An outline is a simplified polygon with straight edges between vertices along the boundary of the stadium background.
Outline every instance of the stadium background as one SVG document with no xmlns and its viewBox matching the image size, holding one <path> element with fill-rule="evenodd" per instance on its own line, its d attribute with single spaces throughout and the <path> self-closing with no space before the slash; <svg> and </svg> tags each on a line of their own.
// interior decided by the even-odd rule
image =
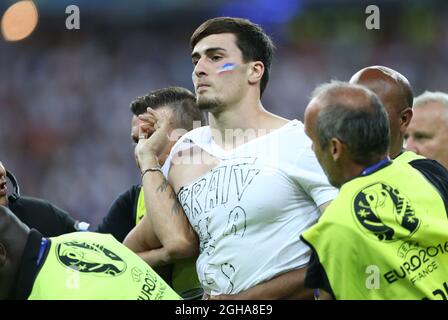
<svg viewBox="0 0 448 320">
<path fill-rule="evenodd" d="M 409 78 L 417 95 L 428 89 L 448 92 L 448 3 L 444 1 L 381 1 L 261 0 L 239 1 L 152 0 L 148 1 L 96 0 L 35 0 L 39 13 L 39 22 L 35 31 L 23 41 L 11 42 L 0 39 L 0 161 L 17 176 L 24 194 L 48 199 L 78 218 L 97 225 L 117 195 L 139 180 L 132 154 L 129 104 L 134 97 L 165 86 L 180 85 L 193 90 L 191 80 L 192 69 L 188 39 L 196 27 L 207 18 L 224 15 L 245 17 L 261 24 L 272 37 L 277 47 L 270 82 L 263 99 L 266 108 L 285 117 L 301 119 L 310 94 L 315 86 L 331 79 L 348 80 L 354 71 L 371 64 L 382 64 L 400 71 Z M 380 7 L 380 30 L 367 30 L 365 26 L 365 7 L 374 3 Z M 65 8 L 72 4 L 78 5 L 81 15 L 80 30 L 67 30 Z M 0 15 L 16 1 L 1 0 Z"/>
</svg>

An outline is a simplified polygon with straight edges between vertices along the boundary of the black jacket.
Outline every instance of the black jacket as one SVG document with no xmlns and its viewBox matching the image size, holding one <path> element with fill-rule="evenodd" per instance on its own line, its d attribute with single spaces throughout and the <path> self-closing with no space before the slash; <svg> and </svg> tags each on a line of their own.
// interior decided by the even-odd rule
<svg viewBox="0 0 448 320">
<path fill-rule="evenodd" d="M 134 185 L 121 194 L 113 203 L 107 215 L 97 229 L 96 232 L 103 233 L 111 233 L 118 241 L 123 242 L 123 241 L 127 235 L 135 226 L 138 199 L 141 187 L 141 185 Z"/>
<path fill-rule="evenodd" d="M 14 199 L 10 199 L 8 206 L 11 211 L 25 224 L 30 228 L 36 229 L 45 237 L 54 237 L 63 234 L 77 231 L 75 226 L 77 221 L 73 218 L 65 211 L 55 206 L 46 200 L 23 196 Z"/>
</svg>

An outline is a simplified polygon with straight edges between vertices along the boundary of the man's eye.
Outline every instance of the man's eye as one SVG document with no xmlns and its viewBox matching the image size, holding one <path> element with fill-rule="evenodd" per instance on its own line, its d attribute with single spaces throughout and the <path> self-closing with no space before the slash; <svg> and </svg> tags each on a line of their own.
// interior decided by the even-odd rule
<svg viewBox="0 0 448 320">
<path fill-rule="evenodd" d="M 211 60 L 213 61 L 217 61 L 221 59 L 221 56 L 220 56 L 214 55 L 216 56 L 212 56 Z"/>
<path fill-rule="evenodd" d="M 427 140 L 433 138 L 427 135 L 422 135 L 416 134 L 414 138 L 416 140 Z"/>
</svg>

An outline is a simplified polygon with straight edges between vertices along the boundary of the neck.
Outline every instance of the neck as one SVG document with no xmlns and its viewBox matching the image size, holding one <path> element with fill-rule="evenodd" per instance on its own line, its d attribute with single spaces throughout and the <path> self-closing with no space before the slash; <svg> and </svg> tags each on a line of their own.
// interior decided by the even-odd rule
<svg viewBox="0 0 448 320">
<path fill-rule="evenodd" d="M 209 113 L 209 122 L 214 142 L 227 149 L 235 147 L 254 138 L 256 138 L 284 125 L 288 120 L 275 115 L 265 110 L 260 100 L 256 99 L 250 100 L 246 99 L 232 105 L 224 106 L 219 113 Z"/>
<path fill-rule="evenodd" d="M 8 205 L 8 197 L 6 196 L 2 197 L 0 199 L 0 205 L 7 207 Z"/>
<path fill-rule="evenodd" d="M 403 135 L 400 135 L 400 136 L 397 143 L 393 146 L 391 144 L 389 151 L 389 155 L 391 159 L 394 159 L 399 156 L 402 152 L 403 151 L 404 139 Z"/>
<path fill-rule="evenodd" d="M 352 160 L 350 161 L 350 165 L 345 166 L 345 170 L 343 170 L 343 174 L 344 180 L 343 184 L 355 178 L 360 176 L 366 169 L 374 165 L 385 158 L 388 154 L 385 154 L 381 156 L 377 156 L 371 159 L 368 164 L 361 164 L 357 163 Z"/>
<path fill-rule="evenodd" d="M 378 170 L 383 166 L 379 166 L 378 168 L 378 165 L 380 165 L 380 162 L 386 159 L 391 160 L 389 159 L 387 154 L 383 154 L 385 155 L 376 156 L 371 159 L 368 164 L 363 165 L 359 166 L 362 168 L 358 175 L 365 174 L 369 174 Z"/>
</svg>

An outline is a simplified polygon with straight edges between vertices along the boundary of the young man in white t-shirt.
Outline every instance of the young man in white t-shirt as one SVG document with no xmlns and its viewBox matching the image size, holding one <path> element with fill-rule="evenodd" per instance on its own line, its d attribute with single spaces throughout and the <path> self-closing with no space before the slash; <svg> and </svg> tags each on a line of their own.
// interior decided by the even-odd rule
<svg viewBox="0 0 448 320">
<path fill-rule="evenodd" d="M 258 26 L 245 19 L 231 18 L 216 18 L 207 21 L 198 28 L 191 38 L 192 58 L 194 66 L 193 79 L 199 109 L 209 112 L 209 126 L 199 128 L 188 133 L 175 145 L 162 171 L 169 175 L 167 181 L 158 166 L 157 155 L 168 141 L 167 134 L 170 125 L 164 116 L 150 110 L 150 115 L 141 117 L 147 124 L 141 127 L 142 135 L 149 126 L 155 126 L 156 130 L 149 139 L 142 138 L 137 148 L 148 213 L 153 219 L 145 219 L 128 236 L 125 243 L 153 266 L 198 254 L 197 269 L 199 278 L 207 295 L 229 298 L 272 298 L 309 297 L 310 292 L 304 289 L 303 282 L 309 251 L 300 239 L 300 233 L 316 222 L 321 211 L 336 195 L 336 190 L 330 186 L 311 149 L 311 143 L 304 133 L 302 122 L 285 119 L 270 113 L 262 105 L 260 99 L 268 81 L 273 47 L 271 40 Z"/>
</svg>

